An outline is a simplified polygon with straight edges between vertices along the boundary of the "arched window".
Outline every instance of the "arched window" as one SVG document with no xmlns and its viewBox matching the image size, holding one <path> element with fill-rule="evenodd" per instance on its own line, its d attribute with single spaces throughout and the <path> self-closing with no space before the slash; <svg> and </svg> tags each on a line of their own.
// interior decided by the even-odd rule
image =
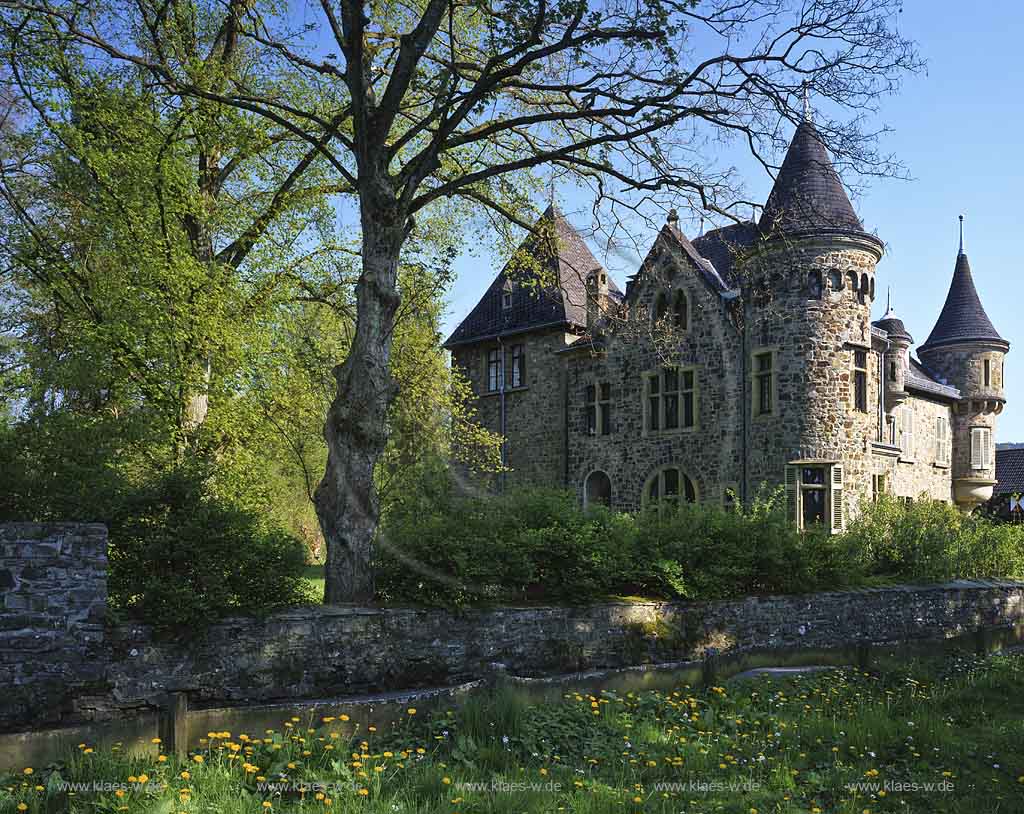
<svg viewBox="0 0 1024 814">
<path fill-rule="evenodd" d="M 842 272 L 834 270 L 829 273 L 829 281 L 833 293 L 841 292 L 844 289 Z"/>
<path fill-rule="evenodd" d="M 859 296 L 859 300 L 861 304 L 865 304 L 869 294 L 869 281 L 868 277 L 865 273 L 861 278 L 861 284 L 858 292 Z"/>
<path fill-rule="evenodd" d="M 873 301 L 875 297 L 875 280 L 873 276 L 870 281 L 870 297 Z"/>
<path fill-rule="evenodd" d="M 807 295 L 809 299 L 821 299 L 823 291 L 823 283 L 821 270 L 813 270 L 808 273 L 807 280 Z"/>
<path fill-rule="evenodd" d="M 689 323 L 688 299 L 684 290 L 677 290 L 674 296 L 673 307 L 675 326 L 682 331 L 688 330 Z"/>
<path fill-rule="evenodd" d="M 858 275 L 854 272 L 850 272 L 847 274 L 850 286 L 852 292 L 856 294 L 858 287 Z"/>
<path fill-rule="evenodd" d="M 653 312 L 653 318 L 655 322 L 660 322 L 665 318 L 668 308 L 668 298 L 666 293 L 662 291 L 658 293 L 655 299 L 655 304 Z"/>
<path fill-rule="evenodd" d="M 657 505 L 662 503 L 679 502 L 695 503 L 697 499 L 696 487 L 691 479 L 677 466 L 668 466 L 660 469 L 652 474 L 645 485 L 643 496 L 643 502 L 647 505 Z"/>
<path fill-rule="evenodd" d="M 609 477 L 604 471 L 596 470 L 587 475 L 584 488 L 584 506 L 603 505 L 607 507 L 611 507 L 611 482 Z"/>
</svg>

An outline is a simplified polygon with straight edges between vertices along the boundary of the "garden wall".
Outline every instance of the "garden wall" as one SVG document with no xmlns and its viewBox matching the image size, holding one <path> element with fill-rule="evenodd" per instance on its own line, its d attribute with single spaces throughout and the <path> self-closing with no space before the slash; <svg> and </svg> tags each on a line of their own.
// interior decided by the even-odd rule
<svg viewBox="0 0 1024 814">
<path fill-rule="evenodd" d="M 12 682 L 22 699 L 38 693 L 37 703 L 12 703 L 6 692 L 0 698 L 0 723 L 8 730 L 76 721 L 112 719 L 159 706 L 167 692 L 187 692 L 192 705 L 221 706 L 282 699 L 316 698 L 453 684 L 501 671 L 526 676 L 699 658 L 711 647 L 723 652 L 770 648 L 831 648 L 863 641 L 883 642 L 956 636 L 979 629 L 1024 625 L 1024 583 L 974 582 L 698 603 L 613 603 L 580 607 L 512 607 L 454 612 L 435 610 L 315 606 L 281 612 L 263 620 L 244 618 L 223 620 L 201 635 L 174 642 L 156 640 L 146 628 L 126 625 L 99 628 L 102 609 L 93 602 L 83 617 L 85 594 L 106 600 L 96 547 L 103 538 L 98 526 L 0 526 L 3 555 L 0 572 L 13 574 L 18 583 L 5 591 L 0 644 L 1 686 Z M 24 576 L 39 561 L 50 562 L 49 580 L 62 580 L 69 605 L 62 614 L 56 590 L 44 580 Z"/>
<path fill-rule="evenodd" d="M 104 619 L 107 603 L 107 531 L 103 525 L 67 524 L 0 524 L 0 728 L 32 720 L 65 702 L 68 687 L 86 687 L 105 678 Z"/>
</svg>

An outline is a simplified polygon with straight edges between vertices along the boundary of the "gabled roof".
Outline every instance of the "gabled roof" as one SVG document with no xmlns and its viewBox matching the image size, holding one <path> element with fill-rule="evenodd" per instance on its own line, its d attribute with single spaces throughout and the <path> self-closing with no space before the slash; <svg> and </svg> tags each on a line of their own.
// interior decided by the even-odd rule
<svg viewBox="0 0 1024 814">
<path fill-rule="evenodd" d="M 974 341 L 990 341 L 1004 344 L 1009 348 L 1009 343 L 998 334 L 982 305 L 974 283 L 967 255 L 961 251 L 958 255 L 952 280 L 946 300 L 937 322 L 926 342 L 921 347 L 922 352 L 938 346 Z"/>
<path fill-rule="evenodd" d="M 648 274 L 660 264 L 662 253 L 666 248 L 671 254 L 671 259 L 680 260 L 691 267 L 704 282 L 713 290 L 718 293 L 729 290 L 730 286 L 720 274 L 713 263 L 702 255 L 695 246 L 678 227 L 678 220 L 673 209 L 667 222 L 661 229 L 641 265 L 641 270 L 631 278 L 627 286 L 626 299 L 634 298 L 638 290 L 637 283 L 644 275 Z"/>
<path fill-rule="evenodd" d="M 995 476 L 998 483 L 995 488 L 996 494 L 1003 494 L 1024 493 L 1024 448 L 996 448 L 996 469 Z"/>
<path fill-rule="evenodd" d="M 552 205 L 539 218 L 533 229 L 475 306 L 444 343 L 444 347 L 452 347 L 502 335 L 521 332 L 544 326 L 581 328 L 586 326 L 586 277 L 591 271 L 602 268 L 581 237 L 557 208 Z M 542 286 L 522 286 L 524 272 L 522 261 L 524 257 L 538 263 Z M 512 292 L 512 306 L 507 309 L 503 308 L 503 294 L 507 289 Z M 609 293 L 616 299 L 622 294 L 609 275 Z"/>
<path fill-rule="evenodd" d="M 812 122 L 805 120 L 797 128 L 759 222 L 759 227 L 764 234 L 794 234 L 818 231 L 864 232 L 863 227 L 854 210 L 817 131 Z"/>
</svg>

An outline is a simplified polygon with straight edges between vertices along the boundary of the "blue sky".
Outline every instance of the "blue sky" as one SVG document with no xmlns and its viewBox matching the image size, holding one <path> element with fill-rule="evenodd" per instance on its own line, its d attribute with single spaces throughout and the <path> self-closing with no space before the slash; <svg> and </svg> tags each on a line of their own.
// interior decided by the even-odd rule
<svg viewBox="0 0 1024 814">
<path fill-rule="evenodd" d="M 907 78 L 899 95 L 883 100 L 874 125 L 892 128 L 880 141 L 881 152 L 893 152 L 906 166 L 913 180 L 877 180 L 853 202 L 867 228 L 887 242 L 888 253 L 878 268 L 877 319 L 885 307 L 884 289 L 892 285 L 895 309 L 918 343 L 925 341 L 942 307 L 954 267 L 958 238 L 957 215 L 965 214 L 966 249 L 983 304 L 997 329 L 1012 345 L 1006 366 L 1008 407 L 999 420 L 998 441 L 1024 441 L 1024 279 L 1019 248 L 1024 210 L 1024 110 L 1019 99 L 1024 76 L 1020 53 L 1024 39 L 1024 6 L 1003 0 L 974 4 L 944 0 L 909 0 L 899 22 L 902 32 L 916 41 L 928 65 L 924 73 Z M 446 336 L 471 309 L 498 271 L 496 258 L 485 249 L 476 255 L 460 258 L 444 329 Z M 753 199 L 764 201 L 771 187 L 771 177 L 752 168 L 747 181 Z M 568 213 L 585 210 L 586 202 L 560 190 L 560 202 Z M 653 230 L 637 242 L 647 246 L 654 238 Z M 620 286 L 625 280 L 621 270 L 612 270 Z"/>
</svg>

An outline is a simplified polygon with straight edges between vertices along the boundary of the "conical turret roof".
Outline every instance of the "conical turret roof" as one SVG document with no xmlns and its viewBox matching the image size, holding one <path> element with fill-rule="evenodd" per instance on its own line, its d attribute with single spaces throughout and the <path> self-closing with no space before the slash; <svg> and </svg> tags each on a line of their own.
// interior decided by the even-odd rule
<svg viewBox="0 0 1024 814">
<path fill-rule="evenodd" d="M 946 300 L 937 322 L 930 335 L 920 350 L 924 351 L 938 346 L 975 341 L 998 342 L 1009 346 L 1008 342 L 1000 336 L 986 313 L 976 289 L 967 255 L 961 250 L 957 257 L 954 273 Z"/>
<path fill-rule="evenodd" d="M 805 120 L 798 126 L 759 222 L 760 231 L 766 235 L 791 234 L 819 231 L 845 231 L 864 232 L 863 227 L 853 208 L 816 128 L 811 121 Z"/>
</svg>

